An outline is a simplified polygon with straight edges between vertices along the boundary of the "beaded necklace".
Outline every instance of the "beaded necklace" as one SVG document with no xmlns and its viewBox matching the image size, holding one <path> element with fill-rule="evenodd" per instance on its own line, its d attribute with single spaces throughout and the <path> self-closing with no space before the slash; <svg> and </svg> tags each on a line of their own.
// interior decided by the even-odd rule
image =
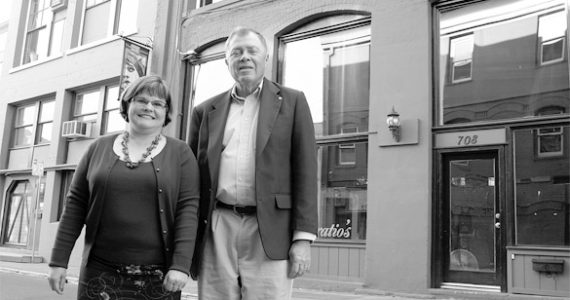
<svg viewBox="0 0 570 300">
<path fill-rule="evenodd" d="M 161 136 L 160 134 L 156 136 L 149 146 L 146 149 L 145 153 L 143 153 L 142 157 L 136 162 L 134 162 L 130 159 L 129 152 L 128 148 L 129 134 L 126 130 L 123 134 L 121 143 L 122 147 L 122 152 L 124 155 L 125 163 L 128 168 L 132 169 L 138 167 L 140 163 L 145 161 L 146 159 L 157 146 L 160 140 Z"/>
</svg>

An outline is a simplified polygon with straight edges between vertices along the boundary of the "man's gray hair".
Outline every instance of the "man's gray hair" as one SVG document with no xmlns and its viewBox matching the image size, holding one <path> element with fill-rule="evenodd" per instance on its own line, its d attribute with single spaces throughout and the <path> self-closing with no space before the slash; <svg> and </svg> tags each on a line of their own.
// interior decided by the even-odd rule
<svg viewBox="0 0 570 300">
<path fill-rule="evenodd" d="M 229 44 L 233 38 L 246 36 L 251 33 L 252 34 L 256 35 L 261 42 L 267 52 L 268 49 L 267 46 L 266 38 L 265 40 L 264 36 L 257 31 L 251 28 L 243 27 L 237 27 L 232 30 L 232 31 L 226 41 L 225 46 L 226 51 L 228 50 Z"/>
</svg>

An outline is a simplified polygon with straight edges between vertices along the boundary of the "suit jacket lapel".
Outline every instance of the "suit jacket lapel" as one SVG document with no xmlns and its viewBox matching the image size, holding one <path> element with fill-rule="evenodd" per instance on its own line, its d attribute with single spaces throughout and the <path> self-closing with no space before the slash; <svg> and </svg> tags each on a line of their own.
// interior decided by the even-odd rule
<svg viewBox="0 0 570 300">
<path fill-rule="evenodd" d="M 263 87 L 261 92 L 260 101 L 256 142 L 256 156 L 262 152 L 271 134 L 273 127 L 282 103 L 282 96 L 280 96 L 280 89 L 271 81 L 264 79 Z"/>
<path fill-rule="evenodd" d="M 224 131 L 229 111 L 231 90 L 218 98 L 217 101 L 212 103 L 212 109 L 208 114 L 208 131 L 209 135 L 208 142 L 208 158 L 213 189 L 217 189 L 217 184 L 220 160 L 223 145 L 222 144 Z"/>
</svg>

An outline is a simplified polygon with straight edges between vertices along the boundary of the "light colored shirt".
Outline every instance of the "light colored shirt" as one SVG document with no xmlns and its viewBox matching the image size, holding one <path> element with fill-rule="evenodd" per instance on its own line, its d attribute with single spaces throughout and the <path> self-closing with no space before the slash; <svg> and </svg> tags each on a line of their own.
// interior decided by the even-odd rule
<svg viewBox="0 0 570 300">
<path fill-rule="evenodd" d="M 223 148 L 220 161 L 220 169 L 218 181 L 218 188 L 216 194 L 218 200 L 230 205 L 243 206 L 256 206 L 255 193 L 255 160 L 257 129 L 260 101 L 260 96 L 263 85 L 263 79 L 256 90 L 245 98 L 238 96 L 235 85 L 231 92 L 231 102 L 222 142 Z M 317 235 L 311 233 L 299 231 L 294 231 L 293 240 L 307 240 L 314 241 Z"/>
<path fill-rule="evenodd" d="M 217 199 L 227 204 L 241 206 L 255 206 L 255 159 L 257 128 L 259 109 L 259 98 L 263 80 L 257 89 L 251 94 L 244 98 L 237 95 L 236 87 L 233 88 L 231 93 L 232 97 L 226 125 L 224 131 L 222 144 L 223 148 L 220 161 L 220 171 L 218 181 Z"/>
</svg>

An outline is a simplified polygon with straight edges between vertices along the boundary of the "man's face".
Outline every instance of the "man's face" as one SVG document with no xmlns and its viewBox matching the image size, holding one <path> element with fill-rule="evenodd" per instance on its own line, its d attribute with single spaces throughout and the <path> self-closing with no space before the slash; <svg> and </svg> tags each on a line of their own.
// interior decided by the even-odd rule
<svg viewBox="0 0 570 300">
<path fill-rule="evenodd" d="M 264 76 L 265 66 L 268 57 L 267 55 L 267 51 L 257 36 L 254 33 L 250 33 L 244 36 L 235 36 L 230 42 L 226 54 L 226 62 L 230 72 L 235 81 L 239 83 L 242 86 L 249 86 L 253 84 L 258 84 Z"/>
</svg>

